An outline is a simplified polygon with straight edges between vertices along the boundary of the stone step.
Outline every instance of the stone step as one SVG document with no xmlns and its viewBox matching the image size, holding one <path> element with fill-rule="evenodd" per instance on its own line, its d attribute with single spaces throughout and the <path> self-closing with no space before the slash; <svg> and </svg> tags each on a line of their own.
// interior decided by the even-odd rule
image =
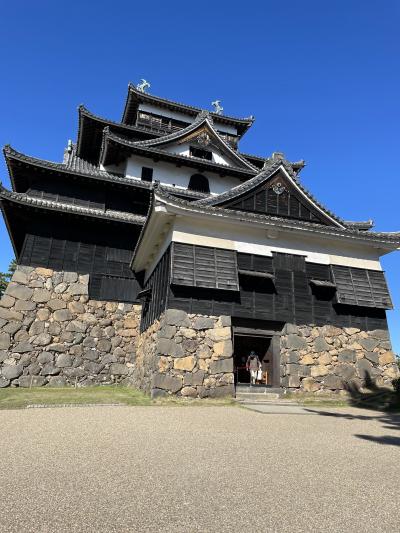
<svg viewBox="0 0 400 533">
<path fill-rule="evenodd" d="M 256 393 L 236 392 L 236 400 L 240 401 L 243 400 L 248 400 L 252 402 L 255 402 L 268 400 L 277 400 L 281 397 L 278 393 Z"/>
</svg>

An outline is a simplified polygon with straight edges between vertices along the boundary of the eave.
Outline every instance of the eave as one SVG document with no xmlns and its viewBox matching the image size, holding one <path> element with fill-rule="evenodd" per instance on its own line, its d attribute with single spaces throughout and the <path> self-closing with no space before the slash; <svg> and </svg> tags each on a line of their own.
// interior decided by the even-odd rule
<svg viewBox="0 0 400 533">
<path fill-rule="evenodd" d="M 129 84 L 125 106 L 122 118 L 122 123 L 127 124 L 135 124 L 138 108 L 140 103 L 147 103 L 162 108 L 183 113 L 190 116 L 196 116 L 204 110 L 200 108 L 180 103 L 154 96 L 144 92 L 139 91 L 133 84 Z M 237 118 L 224 115 L 219 115 L 215 113 L 210 113 L 216 123 L 229 125 L 233 126 L 237 129 L 239 136 L 243 136 L 246 131 L 250 128 L 254 121 L 254 117 L 244 118 Z"/>
<path fill-rule="evenodd" d="M 125 140 L 113 134 L 106 128 L 104 132 L 102 148 L 100 159 L 101 164 L 105 166 L 123 161 L 131 155 L 136 154 L 145 157 L 154 161 L 164 161 L 172 163 L 178 166 L 185 166 L 196 170 L 213 172 L 222 176 L 234 176 L 246 181 L 257 173 L 253 170 L 235 167 L 215 163 L 201 159 L 177 154 L 169 153 L 157 148 L 145 146 Z"/>
<path fill-rule="evenodd" d="M 142 226 L 145 221 L 145 217 L 143 216 L 130 213 L 111 210 L 105 210 L 88 207 L 77 206 L 69 203 L 43 199 L 35 197 L 22 193 L 13 192 L 6 189 L 0 184 L 0 200 L 10 201 L 16 204 L 35 207 L 46 210 L 68 213 L 101 219 Z"/>
<path fill-rule="evenodd" d="M 53 177 L 67 177 L 73 179 L 80 179 L 88 183 L 93 183 L 93 180 L 109 183 L 113 186 L 132 187 L 141 190 L 149 191 L 152 187 L 152 183 L 147 182 L 110 173 L 99 169 L 79 158 L 72 156 L 68 158 L 69 164 L 51 162 L 32 157 L 18 152 L 9 146 L 4 147 L 4 153 L 8 168 L 12 189 L 16 192 L 26 192 L 30 184 L 36 176 L 41 177 L 46 173 Z M 209 196 L 205 194 L 193 191 L 166 186 L 169 193 L 195 200 Z M 20 165 L 25 165 L 25 167 L 30 169 L 29 181 L 24 177 L 18 177 L 16 172 Z"/>
<path fill-rule="evenodd" d="M 139 127 L 122 124 L 102 117 L 96 116 L 82 105 L 78 107 L 79 117 L 79 122 L 77 140 L 77 156 L 86 160 L 93 164 L 98 164 L 101 148 L 103 131 L 105 127 L 109 127 L 112 132 L 126 137 L 132 140 L 144 140 L 153 138 L 163 134 L 153 133 Z"/>
<path fill-rule="evenodd" d="M 267 215 L 263 215 L 216 207 L 202 206 L 196 202 L 191 203 L 171 197 L 161 189 L 155 191 L 155 205 L 163 205 L 169 214 L 188 216 L 205 220 L 206 218 L 218 225 L 218 220 L 234 224 L 245 225 L 252 227 L 269 228 L 301 234 L 320 236 L 324 236 L 324 238 L 356 242 L 370 245 L 376 248 L 391 250 L 400 249 L 400 232 L 367 232 L 338 227 L 330 226 L 297 220 L 293 220 Z"/>
</svg>

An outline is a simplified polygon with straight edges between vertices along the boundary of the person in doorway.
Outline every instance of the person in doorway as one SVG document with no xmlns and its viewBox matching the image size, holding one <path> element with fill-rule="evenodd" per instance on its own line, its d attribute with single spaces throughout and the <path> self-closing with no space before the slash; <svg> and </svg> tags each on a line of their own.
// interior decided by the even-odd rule
<svg viewBox="0 0 400 533">
<path fill-rule="evenodd" d="M 255 351 L 251 351 L 248 357 L 246 365 L 246 369 L 250 372 L 250 383 L 251 385 L 255 385 L 257 377 L 258 372 L 261 368 L 261 364 L 258 356 Z"/>
</svg>

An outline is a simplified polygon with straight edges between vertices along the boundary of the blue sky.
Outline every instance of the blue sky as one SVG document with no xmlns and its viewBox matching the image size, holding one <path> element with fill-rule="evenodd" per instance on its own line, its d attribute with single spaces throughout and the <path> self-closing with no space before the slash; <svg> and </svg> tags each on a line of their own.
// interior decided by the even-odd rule
<svg viewBox="0 0 400 533">
<path fill-rule="evenodd" d="M 374 218 L 377 230 L 400 231 L 399 201 L 400 47 L 398 28 L 400 21 L 400 3 L 394 0 L 382 2 L 367 0 L 323 2 L 314 0 L 266 1 L 237 3 L 222 1 L 194 3 L 185 2 L 79 1 L 60 2 L 48 1 L 2 3 L 0 25 L 0 48 L 3 52 L 0 89 L 0 144 L 8 143 L 27 154 L 60 162 L 68 138 L 75 139 L 77 131 L 77 106 L 82 102 L 93 112 L 115 120 L 121 117 L 128 81 L 136 82 L 143 77 L 151 81 L 153 94 L 209 109 L 211 100 L 221 99 L 226 113 L 238 116 L 255 115 L 257 121 L 242 141 L 241 150 L 260 155 L 282 150 L 290 160 L 306 159 L 307 165 L 301 175 L 303 183 L 329 208 L 345 219 L 362 220 Z M 388 313 L 395 350 L 400 353 L 400 253 L 394 253 L 383 259 L 396 310 Z M 0 223 L 0 269 L 4 271 L 13 255 L 5 227 Z M 3 158 L 0 164 L 0 180 L 10 186 Z"/>
</svg>

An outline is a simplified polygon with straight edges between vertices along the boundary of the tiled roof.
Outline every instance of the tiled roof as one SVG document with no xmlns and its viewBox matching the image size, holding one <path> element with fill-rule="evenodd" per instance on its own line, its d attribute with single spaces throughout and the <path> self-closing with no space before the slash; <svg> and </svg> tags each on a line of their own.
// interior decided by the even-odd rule
<svg viewBox="0 0 400 533">
<path fill-rule="evenodd" d="M 220 173 L 227 175 L 237 175 L 244 178 L 248 178 L 254 176 L 257 171 L 250 168 L 246 168 L 235 166 L 230 166 L 213 162 L 199 158 L 178 154 L 171 153 L 155 147 L 140 144 L 120 137 L 110 132 L 108 128 L 105 128 L 103 137 L 102 152 L 100 160 L 104 163 L 104 157 L 107 148 L 107 144 L 111 141 L 122 147 L 128 148 L 134 152 L 143 154 L 148 157 L 161 156 L 161 158 L 175 162 L 179 162 L 184 165 L 195 168 L 203 168 L 211 172 Z"/>
<path fill-rule="evenodd" d="M 34 197 L 24 193 L 18 193 L 7 190 L 0 183 L 0 198 L 17 202 L 18 203 L 52 210 L 97 217 L 98 218 L 108 219 L 123 222 L 131 223 L 137 225 L 141 225 L 146 221 L 144 216 L 123 212 L 111 210 L 105 210 L 89 207 L 77 206 L 66 202 L 62 202 Z"/>
<path fill-rule="evenodd" d="M 65 153 L 64 163 L 57 163 L 28 156 L 17 151 L 9 146 L 4 147 L 4 153 L 8 164 L 10 177 L 13 184 L 12 173 L 9 163 L 9 159 L 14 159 L 34 166 L 53 171 L 72 174 L 85 177 L 91 177 L 105 181 L 127 185 L 143 189 L 151 189 L 152 183 L 111 173 L 99 169 L 99 168 L 76 156 L 74 148 L 70 153 Z M 180 189 L 170 186 L 164 186 L 170 193 L 197 199 L 206 197 L 206 194 L 185 189 Z"/>
<path fill-rule="evenodd" d="M 210 112 L 202 112 L 197 116 L 195 121 L 187 127 L 175 132 L 156 139 L 152 139 L 132 142 L 137 146 L 143 146 L 154 147 L 183 138 L 202 126 L 205 125 L 208 127 L 210 132 L 230 155 L 232 158 L 237 160 L 246 167 L 257 172 L 259 169 L 252 164 L 239 153 L 231 148 L 227 142 L 223 139 L 221 137 L 214 127 Z"/>
<path fill-rule="evenodd" d="M 139 91 L 131 82 L 128 86 L 128 92 L 122 118 L 122 122 L 125 123 L 130 101 L 132 95 L 138 99 L 163 107 L 175 108 L 193 116 L 204 111 L 203 109 L 185 104 L 180 103 L 152 95 L 151 94 Z M 231 123 L 237 125 L 241 125 L 244 130 L 243 133 L 251 126 L 254 121 L 254 117 L 239 118 L 226 115 L 221 115 L 211 112 L 210 113 L 211 115 L 216 121 L 224 123 Z"/>
<path fill-rule="evenodd" d="M 197 202 L 190 203 L 184 200 L 173 197 L 167 193 L 161 188 L 155 188 L 154 193 L 162 200 L 168 201 L 172 204 L 184 207 L 190 212 L 196 213 L 207 213 L 219 216 L 220 218 L 234 219 L 247 222 L 255 221 L 269 225 L 274 225 L 282 229 L 303 229 L 315 233 L 327 234 L 341 236 L 368 241 L 375 241 L 387 243 L 400 244 L 400 232 L 366 232 L 348 228 L 331 226 L 310 222 L 298 220 L 293 220 L 281 217 L 228 209 L 201 204 Z"/>
</svg>

